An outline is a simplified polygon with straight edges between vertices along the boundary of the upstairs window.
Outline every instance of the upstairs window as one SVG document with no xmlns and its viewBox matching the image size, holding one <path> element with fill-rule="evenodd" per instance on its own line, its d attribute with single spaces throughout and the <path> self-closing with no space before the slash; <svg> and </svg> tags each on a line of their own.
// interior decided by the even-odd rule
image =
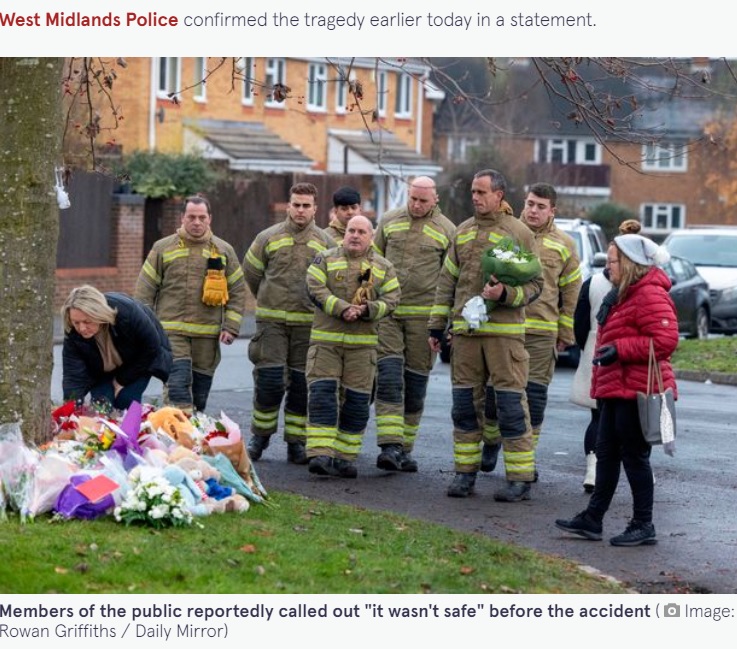
<svg viewBox="0 0 737 649">
<path fill-rule="evenodd" d="M 324 64 L 310 63 L 308 69 L 307 92 L 307 110 L 324 112 L 327 107 L 327 99 L 326 95 L 327 83 L 327 66 Z"/>
<path fill-rule="evenodd" d="M 170 94 L 177 94 L 180 90 L 180 59 L 177 57 L 160 57 L 158 61 L 158 84 L 157 88 L 159 97 L 168 98 Z"/>
<path fill-rule="evenodd" d="M 644 145 L 643 150 L 643 160 L 642 169 L 648 171 L 659 171 L 682 172 L 687 171 L 687 147 L 682 143 L 675 142 L 667 143 L 662 142 Z"/>
<path fill-rule="evenodd" d="M 265 103 L 265 105 L 272 107 L 283 107 L 283 101 L 279 101 L 279 97 L 275 98 L 272 89 L 276 84 L 280 84 L 286 87 L 286 60 L 282 58 L 267 58 L 265 68 L 265 79 L 266 89 L 268 93 Z"/>
<path fill-rule="evenodd" d="M 412 114 L 412 93 L 413 79 L 408 73 L 400 73 L 397 79 L 397 87 L 395 107 L 395 116 L 401 118 L 410 118 Z"/>
<path fill-rule="evenodd" d="M 207 100 L 206 93 L 206 87 L 205 78 L 207 74 L 206 64 L 207 58 L 203 57 L 196 57 L 194 60 L 194 80 L 193 78 L 194 90 L 193 97 L 195 101 L 204 102 Z"/>
<path fill-rule="evenodd" d="M 640 211 L 643 230 L 653 232 L 653 231 L 664 232 L 685 227 L 685 206 L 680 204 L 643 204 Z"/>
</svg>

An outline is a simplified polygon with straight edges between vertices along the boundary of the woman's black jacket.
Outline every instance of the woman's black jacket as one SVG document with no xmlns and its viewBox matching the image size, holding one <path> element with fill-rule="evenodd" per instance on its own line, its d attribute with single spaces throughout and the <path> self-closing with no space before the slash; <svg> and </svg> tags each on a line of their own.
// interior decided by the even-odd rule
<svg viewBox="0 0 737 649">
<path fill-rule="evenodd" d="M 125 386 L 143 377 L 153 376 L 165 383 L 168 379 L 172 364 L 172 352 L 167 336 L 153 311 L 148 307 L 122 293 L 110 292 L 105 297 L 110 307 L 117 309 L 116 322 L 109 327 L 113 343 L 121 358 L 123 364 L 112 372 L 106 373 L 103 368 L 103 359 L 94 338 L 86 339 L 73 330 L 65 335 L 63 346 L 63 375 L 62 379 L 64 399 L 83 399 L 92 387 L 106 380 L 115 379 L 121 386 Z"/>
</svg>

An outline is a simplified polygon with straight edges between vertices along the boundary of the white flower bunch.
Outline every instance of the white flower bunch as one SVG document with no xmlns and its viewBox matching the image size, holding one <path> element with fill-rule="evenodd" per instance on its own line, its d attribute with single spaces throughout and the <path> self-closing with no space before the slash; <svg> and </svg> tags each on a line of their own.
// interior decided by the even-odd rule
<svg viewBox="0 0 737 649">
<path fill-rule="evenodd" d="M 494 248 L 493 247 L 492 252 L 495 258 L 508 263 L 520 264 L 529 262 L 529 255 L 521 255 L 517 252 L 513 250 Z"/>
<path fill-rule="evenodd" d="M 177 527 L 192 524 L 192 514 L 187 508 L 181 493 L 177 488 L 172 485 L 162 476 L 150 476 L 145 478 L 133 470 L 131 474 L 131 488 L 122 502 L 114 511 L 115 519 L 128 525 L 135 523 L 142 523 L 157 528 L 172 526 Z"/>
</svg>

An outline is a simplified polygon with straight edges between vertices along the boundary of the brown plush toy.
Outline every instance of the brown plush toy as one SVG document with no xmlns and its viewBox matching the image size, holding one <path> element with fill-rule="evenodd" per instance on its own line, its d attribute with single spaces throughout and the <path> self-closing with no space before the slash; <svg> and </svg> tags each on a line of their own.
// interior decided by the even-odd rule
<svg viewBox="0 0 737 649">
<path fill-rule="evenodd" d="M 194 446 L 193 433 L 194 435 L 194 428 L 184 412 L 176 408 L 170 407 L 164 407 L 150 413 L 146 420 L 153 426 L 154 430 L 161 430 L 183 446 L 190 449 Z"/>
</svg>

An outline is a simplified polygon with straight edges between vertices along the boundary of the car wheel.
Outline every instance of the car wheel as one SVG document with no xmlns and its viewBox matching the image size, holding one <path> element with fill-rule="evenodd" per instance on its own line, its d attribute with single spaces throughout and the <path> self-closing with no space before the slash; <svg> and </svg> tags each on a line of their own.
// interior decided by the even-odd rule
<svg viewBox="0 0 737 649">
<path fill-rule="evenodd" d="M 710 320 L 708 312 L 702 306 L 697 310 L 695 326 L 695 337 L 700 340 L 708 338 L 710 326 Z"/>
</svg>

